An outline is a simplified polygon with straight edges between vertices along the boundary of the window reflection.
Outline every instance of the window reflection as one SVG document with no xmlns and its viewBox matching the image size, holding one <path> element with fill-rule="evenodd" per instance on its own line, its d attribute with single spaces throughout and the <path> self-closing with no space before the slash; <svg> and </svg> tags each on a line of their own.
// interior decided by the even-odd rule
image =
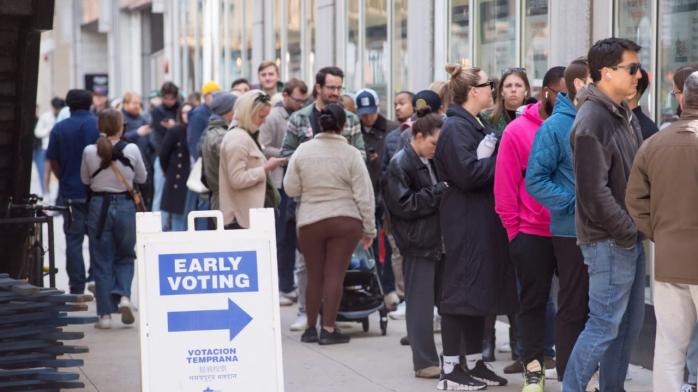
<svg viewBox="0 0 698 392">
<path fill-rule="evenodd" d="M 682 66 L 698 62 L 698 1 L 690 1 L 667 0 L 660 2 L 659 21 L 659 63 L 660 67 L 658 73 L 659 90 L 658 103 L 658 123 L 666 123 L 674 119 L 678 104 L 671 94 L 673 83 L 673 71 Z"/>
<path fill-rule="evenodd" d="M 399 91 L 407 89 L 409 85 L 408 72 L 408 59 L 407 54 L 408 50 L 407 45 L 408 40 L 407 31 L 408 17 L 407 0 L 395 0 L 393 14 L 393 46 L 392 72 L 393 82 L 391 95 Z M 392 109 L 387 112 L 392 112 Z"/>
<path fill-rule="evenodd" d="M 642 48 L 638 55 L 644 69 L 649 73 L 651 82 L 655 83 L 654 73 L 652 67 L 652 56 L 654 55 L 651 19 L 652 21 L 652 9 L 651 0 L 620 0 L 616 5 L 615 36 L 629 39 L 637 43 Z M 651 112 L 649 105 L 651 92 L 654 88 L 651 86 L 645 93 L 640 104 L 647 113 Z"/>
<path fill-rule="evenodd" d="M 243 0 L 230 0 L 229 7 L 229 24 L 230 34 L 229 38 L 230 62 L 230 68 L 228 72 L 232 81 L 239 78 L 243 77 L 242 30 Z"/>
<path fill-rule="evenodd" d="M 498 75 L 502 69 L 517 65 L 515 34 L 517 28 L 515 6 L 516 8 L 516 0 L 478 0 L 480 24 L 477 49 L 478 57 L 478 66 L 490 75 Z"/>
<path fill-rule="evenodd" d="M 388 81 L 387 82 L 390 50 L 387 40 L 388 27 L 387 20 L 387 0 L 373 0 L 366 2 L 365 16 L 366 24 L 364 78 L 364 83 L 363 87 L 374 89 L 380 98 L 380 112 L 386 113 Z"/>
<path fill-rule="evenodd" d="M 471 67 L 470 38 L 470 14 L 469 0 L 452 0 L 451 4 L 450 15 L 449 55 L 448 60 L 449 63 L 459 63 L 465 67 Z"/>
<path fill-rule="evenodd" d="M 347 91 L 354 92 L 359 89 L 361 83 L 359 79 L 360 75 L 359 71 L 360 67 L 359 38 L 360 33 L 359 28 L 359 0 L 347 0 L 347 33 L 346 56 L 345 83 Z"/>
<path fill-rule="evenodd" d="M 287 31 L 288 36 L 287 41 L 288 49 L 285 58 L 287 69 L 287 75 L 288 79 L 293 78 L 302 78 L 301 71 L 301 57 L 302 53 L 301 46 L 301 5 L 300 0 L 288 0 L 288 20 L 285 22 L 288 24 Z"/>
<path fill-rule="evenodd" d="M 537 86 L 542 84 L 542 80 L 548 68 L 549 48 L 548 0 L 527 0 L 525 7 L 524 31 L 523 35 L 522 50 L 524 57 L 524 65 L 531 80 Z"/>
</svg>

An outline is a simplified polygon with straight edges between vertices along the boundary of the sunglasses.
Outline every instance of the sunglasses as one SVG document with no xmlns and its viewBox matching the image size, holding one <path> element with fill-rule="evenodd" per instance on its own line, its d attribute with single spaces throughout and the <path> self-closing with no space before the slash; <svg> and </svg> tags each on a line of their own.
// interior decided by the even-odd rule
<svg viewBox="0 0 698 392">
<path fill-rule="evenodd" d="M 491 80 L 485 82 L 474 86 L 474 87 L 478 88 L 485 87 L 489 86 L 491 89 L 494 89 L 495 82 Z"/>
<path fill-rule="evenodd" d="M 642 67 L 640 63 L 630 63 L 632 64 L 624 65 L 619 65 L 612 67 L 610 67 L 611 69 L 616 70 L 619 68 L 626 69 L 630 75 L 635 75 L 641 68 Z"/>
</svg>

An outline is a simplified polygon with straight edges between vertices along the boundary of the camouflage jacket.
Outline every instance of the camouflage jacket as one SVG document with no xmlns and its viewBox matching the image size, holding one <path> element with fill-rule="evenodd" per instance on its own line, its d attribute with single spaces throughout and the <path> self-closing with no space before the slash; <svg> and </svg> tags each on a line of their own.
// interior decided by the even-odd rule
<svg viewBox="0 0 698 392">
<path fill-rule="evenodd" d="M 285 136 L 282 145 L 280 155 L 282 157 L 290 157 L 299 145 L 313 138 L 314 134 L 313 128 L 311 124 L 311 117 L 315 103 L 309 105 L 293 113 L 289 118 Z M 349 111 L 345 111 L 347 117 L 344 129 L 342 133 L 349 143 L 358 149 L 365 161 L 366 155 L 359 117 Z"/>
</svg>

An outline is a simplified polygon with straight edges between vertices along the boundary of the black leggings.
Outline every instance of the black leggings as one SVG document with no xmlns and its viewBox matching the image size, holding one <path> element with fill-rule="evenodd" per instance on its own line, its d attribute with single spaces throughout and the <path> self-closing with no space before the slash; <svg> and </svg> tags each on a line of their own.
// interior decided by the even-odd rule
<svg viewBox="0 0 698 392">
<path fill-rule="evenodd" d="M 484 331 L 484 316 L 455 315 L 447 314 L 441 314 L 441 329 L 443 352 L 443 356 L 452 356 L 478 354 L 482 352 L 482 347 Z"/>
</svg>

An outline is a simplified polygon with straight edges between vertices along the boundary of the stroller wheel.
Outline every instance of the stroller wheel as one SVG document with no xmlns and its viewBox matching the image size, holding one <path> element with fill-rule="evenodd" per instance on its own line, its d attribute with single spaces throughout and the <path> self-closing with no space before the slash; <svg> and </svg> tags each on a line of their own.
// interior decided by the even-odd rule
<svg viewBox="0 0 698 392">
<path fill-rule="evenodd" d="M 388 321 L 387 312 L 385 308 L 384 308 L 379 311 L 380 319 L 380 324 L 381 332 L 383 336 L 386 336 L 387 332 L 387 327 Z"/>
<path fill-rule="evenodd" d="M 361 321 L 363 330 L 364 332 L 368 332 L 369 328 L 369 321 L 368 316 Z"/>
</svg>

